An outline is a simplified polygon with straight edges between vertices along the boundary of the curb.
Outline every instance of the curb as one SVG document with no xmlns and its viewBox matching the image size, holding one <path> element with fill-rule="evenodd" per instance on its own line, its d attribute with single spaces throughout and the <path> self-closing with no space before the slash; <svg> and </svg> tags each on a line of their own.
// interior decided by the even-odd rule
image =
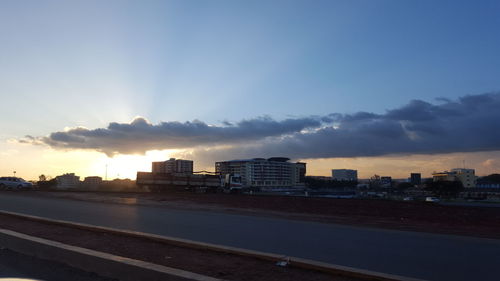
<svg viewBox="0 0 500 281">
<path fill-rule="evenodd" d="M 214 278 L 195 273 L 137 260 L 69 245 L 58 242 L 31 236 L 5 229 L 0 229 L 0 245 L 13 251 L 40 258 L 64 263 L 73 267 L 87 271 L 94 272 L 104 277 L 115 278 L 128 281 L 141 280 L 153 280 L 158 281 L 162 280 L 183 281 L 189 280 L 204 281 L 221 281 L 221 279 Z"/>
<path fill-rule="evenodd" d="M 244 249 L 233 247 L 201 242 L 185 239 L 159 235 L 140 232 L 93 225 L 66 221 L 62 220 L 56 220 L 13 212 L 5 211 L 0 211 L 0 214 L 6 215 L 47 223 L 73 227 L 81 229 L 108 233 L 144 239 L 157 242 L 167 243 L 179 246 L 191 248 L 208 250 L 251 257 L 275 262 L 281 260 L 285 257 L 289 261 L 291 265 L 300 268 L 325 272 L 331 274 L 358 278 L 368 280 L 393 281 L 397 280 L 404 281 L 423 281 L 423 279 L 412 278 L 398 275 L 389 274 L 328 263 L 276 254 Z"/>
</svg>

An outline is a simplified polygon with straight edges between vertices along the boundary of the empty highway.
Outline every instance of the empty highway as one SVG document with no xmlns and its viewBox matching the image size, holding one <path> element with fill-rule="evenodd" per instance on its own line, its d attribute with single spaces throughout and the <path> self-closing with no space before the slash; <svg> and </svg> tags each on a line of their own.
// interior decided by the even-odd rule
<svg viewBox="0 0 500 281">
<path fill-rule="evenodd" d="M 500 240 L 377 229 L 281 219 L 210 212 L 178 210 L 157 207 L 111 204 L 29 196 L 5 192 L 0 194 L 0 209 L 3 210 L 50 218 L 171 236 L 200 241 L 293 256 L 405 276 L 430 280 L 497 280 L 500 275 Z"/>
</svg>

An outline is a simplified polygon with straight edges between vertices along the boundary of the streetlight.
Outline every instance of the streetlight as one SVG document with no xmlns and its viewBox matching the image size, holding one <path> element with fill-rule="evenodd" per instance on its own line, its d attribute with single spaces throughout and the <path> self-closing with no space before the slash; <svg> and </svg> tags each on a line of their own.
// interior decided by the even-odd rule
<svg viewBox="0 0 500 281">
<path fill-rule="evenodd" d="M 14 177 L 16 177 L 16 171 L 13 171 Z"/>
</svg>

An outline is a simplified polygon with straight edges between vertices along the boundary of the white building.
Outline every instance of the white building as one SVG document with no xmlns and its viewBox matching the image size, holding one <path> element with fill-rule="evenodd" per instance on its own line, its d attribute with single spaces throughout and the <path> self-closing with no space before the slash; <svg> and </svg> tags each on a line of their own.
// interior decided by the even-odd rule
<svg viewBox="0 0 500 281">
<path fill-rule="evenodd" d="M 475 169 L 456 168 L 449 171 L 441 172 L 437 173 L 433 173 L 433 181 L 460 181 L 465 188 L 472 188 L 476 187 L 476 181 L 477 177 L 475 175 Z"/>
<path fill-rule="evenodd" d="M 357 181 L 358 179 L 357 170 L 347 169 L 332 169 L 332 178 L 333 180 L 342 181 Z"/>
<path fill-rule="evenodd" d="M 170 158 L 169 160 L 160 162 L 153 162 L 152 165 L 152 173 L 179 173 L 192 174 L 193 172 L 193 161 L 191 160 L 184 160 L 180 159 Z"/>
<path fill-rule="evenodd" d="M 75 189 L 80 187 L 80 177 L 75 175 L 74 173 L 69 173 L 56 177 L 57 184 L 57 188 L 60 189 Z"/>
<path fill-rule="evenodd" d="M 216 162 L 215 167 L 216 173 L 223 175 L 228 174 L 239 174 L 242 178 L 243 186 L 248 187 L 261 188 L 263 189 L 305 187 L 306 163 L 299 162 L 295 163 L 288 162 L 290 158 L 280 157 L 273 157 L 268 159 L 260 158 Z"/>
</svg>

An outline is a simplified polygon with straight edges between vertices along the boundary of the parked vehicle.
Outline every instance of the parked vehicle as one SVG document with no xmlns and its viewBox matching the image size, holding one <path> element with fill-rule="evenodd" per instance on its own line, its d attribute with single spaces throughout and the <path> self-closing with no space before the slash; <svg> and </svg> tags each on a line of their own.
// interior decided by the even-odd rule
<svg viewBox="0 0 500 281">
<path fill-rule="evenodd" d="M 439 198 L 435 197 L 426 197 L 425 200 L 425 202 L 432 202 L 436 203 L 440 201 Z"/>
<path fill-rule="evenodd" d="M 28 182 L 21 178 L 13 177 L 0 177 L 0 190 L 28 190 L 33 188 L 33 187 L 32 183 Z"/>
</svg>

